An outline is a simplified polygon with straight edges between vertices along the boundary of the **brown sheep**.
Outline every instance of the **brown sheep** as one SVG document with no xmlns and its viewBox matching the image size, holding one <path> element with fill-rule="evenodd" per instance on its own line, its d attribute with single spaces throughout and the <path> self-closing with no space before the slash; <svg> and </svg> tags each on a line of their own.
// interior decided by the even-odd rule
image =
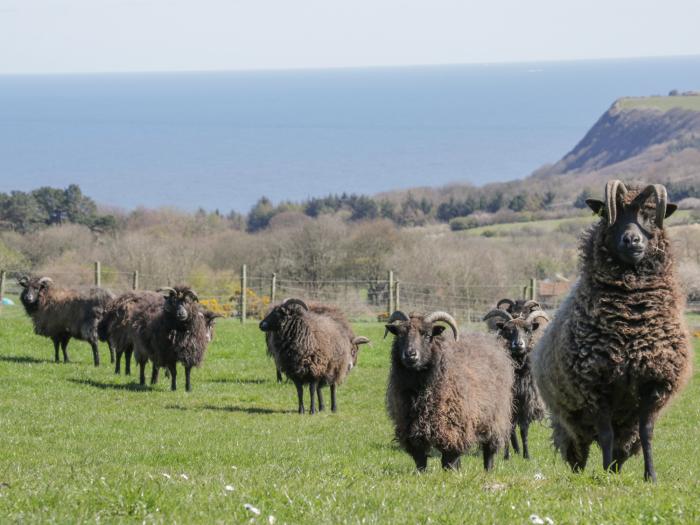
<svg viewBox="0 0 700 525">
<path fill-rule="evenodd" d="M 466 339 L 458 340 L 458 328 L 453 318 L 444 312 L 435 312 L 426 316 L 412 313 L 409 318 L 401 312 L 393 312 L 385 329 L 394 335 L 387 393 L 387 409 L 395 427 L 395 437 L 402 447 L 412 456 L 419 471 L 426 470 L 428 453 L 434 448 L 442 454 L 442 468 L 460 468 L 460 456 L 476 445 L 482 446 L 484 468 L 491 471 L 496 451 L 506 443 L 511 429 L 513 366 L 492 334 L 469 334 Z M 454 339 L 445 337 L 443 333 L 445 328 L 437 322 L 446 322 L 453 331 Z"/>
<path fill-rule="evenodd" d="M 65 363 L 69 361 L 67 350 L 68 342 L 72 338 L 88 342 L 92 348 L 94 365 L 99 366 L 100 361 L 98 349 L 97 325 L 103 314 L 105 309 L 114 297 L 109 291 L 99 288 L 93 288 L 86 292 L 60 288 L 54 286 L 53 280 L 48 277 L 28 277 L 24 276 L 17 281 L 23 289 L 20 298 L 26 312 L 32 320 L 36 334 L 52 338 L 55 351 L 55 361 L 59 362 L 59 345 L 62 350 Z M 110 358 L 114 360 L 113 350 L 110 346 Z"/>
<path fill-rule="evenodd" d="M 554 444 L 574 471 L 585 469 L 591 442 L 596 441 L 603 451 L 603 469 L 618 471 L 630 456 L 643 451 L 645 480 L 656 481 L 651 447 L 654 424 L 661 411 L 687 381 L 691 373 L 692 352 L 683 318 L 684 300 L 676 275 L 670 243 L 663 222 L 676 209 L 676 205 L 667 203 L 666 190 L 661 184 L 628 189 L 619 181 L 609 181 L 605 191 L 605 202 L 590 199 L 586 202 L 602 218 L 584 234 L 580 250 L 580 277 L 537 346 L 533 358 L 533 375 L 551 414 Z"/>
<path fill-rule="evenodd" d="M 318 396 L 319 410 L 323 410 L 324 406 L 321 388 L 326 385 L 330 386 L 332 412 L 337 411 L 336 389 L 344 380 L 356 361 L 358 345 L 369 340 L 350 337 L 351 331 L 346 321 L 338 322 L 339 311 L 333 309 L 332 314 L 330 307 L 315 307 L 320 313 L 312 310 L 301 299 L 288 299 L 273 308 L 259 325 L 261 330 L 266 333 L 266 341 L 279 369 L 296 384 L 298 399 L 298 412 L 302 415 L 305 411 L 303 399 L 303 385 L 309 384 L 311 401 L 310 410 L 311 414 L 316 413 L 316 396 Z"/>
</svg>

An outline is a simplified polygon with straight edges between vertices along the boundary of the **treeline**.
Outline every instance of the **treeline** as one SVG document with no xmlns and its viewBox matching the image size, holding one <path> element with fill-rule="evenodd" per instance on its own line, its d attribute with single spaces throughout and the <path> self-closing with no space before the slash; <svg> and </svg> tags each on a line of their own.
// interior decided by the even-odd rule
<svg viewBox="0 0 700 525">
<path fill-rule="evenodd" d="M 13 191 L 9 193 L 0 193 L 0 228 L 7 230 L 12 230 L 22 233 L 29 233 L 47 226 L 65 224 L 78 224 L 86 226 L 93 230 L 102 232 L 114 230 L 117 224 L 115 216 L 98 214 L 96 203 L 90 198 L 84 195 L 78 185 L 71 185 L 64 189 L 42 187 L 31 192 Z"/>
<path fill-rule="evenodd" d="M 296 214 L 302 214 L 313 219 L 323 215 L 343 215 L 350 222 L 383 219 L 387 219 L 399 226 L 419 226 L 434 222 L 449 223 L 452 219 L 468 216 L 478 212 L 494 214 L 507 210 L 513 212 L 536 212 L 550 207 L 554 202 L 556 194 L 550 190 L 542 193 L 521 191 L 513 193 L 490 189 L 470 188 L 469 194 L 460 198 L 453 195 L 446 200 L 414 195 L 411 191 L 399 198 L 383 197 L 373 197 L 353 194 L 329 195 L 325 197 L 315 197 L 299 203 L 285 201 L 276 206 L 266 197 L 262 197 L 249 212 L 246 219 L 247 231 L 254 232 L 265 229 L 272 223 L 275 217 L 285 214 L 290 219 Z"/>
</svg>

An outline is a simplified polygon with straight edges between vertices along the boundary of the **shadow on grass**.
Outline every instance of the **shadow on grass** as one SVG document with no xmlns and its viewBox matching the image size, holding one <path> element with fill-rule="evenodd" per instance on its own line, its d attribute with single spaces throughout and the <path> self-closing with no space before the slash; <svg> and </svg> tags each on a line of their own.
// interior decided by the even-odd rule
<svg viewBox="0 0 700 525">
<path fill-rule="evenodd" d="M 245 407 L 233 405 L 231 406 L 221 406 L 207 405 L 188 407 L 180 405 L 166 405 L 164 408 L 176 410 L 208 410 L 239 413 L 258 414 L 287 414 L 296 413 L 296 410 L 282 410 L 251 406 Z"/>
<path fill-rule="evenodd" d="M 262 379 L 258 378 L 217 378 L 207 381 L 213 383 L 239 384 L 267 384 L 272 382 L 273 380 Z"/>
<path fill-rule="evenodd" d="M 143 385 L 143 386 L 138 383 L 116 384 L 102 382 L 89 379 L 67 379 L 71 382 L 77 384 L 86 385 L 104 390 L 137 391 L 146 391 L 151 390 L 151 387 Z"/>
<path fill-rule="evenodd" d="M 47 359 L 38 359 L 33 357 L 27 356 L 0 356 L 0 361 L 16 363 L 28 364 L 41 363 L 54 363 L 55 361 Z"/>
</svg>

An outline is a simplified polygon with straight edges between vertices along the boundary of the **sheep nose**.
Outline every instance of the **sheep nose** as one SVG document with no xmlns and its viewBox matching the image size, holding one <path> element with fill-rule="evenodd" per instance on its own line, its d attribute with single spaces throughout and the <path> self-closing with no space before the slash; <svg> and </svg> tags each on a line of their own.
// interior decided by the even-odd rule
<svg viewBox="0 0 700 525">
<path fill-rule="evenodd" d="M 262 331 L 265 331 L 267 328 L 267 324 L 264 320 L 262 321 L 261 321 L 259 325 L 259 329 Z"/>
<path fill-rule="evenodd" d="M 626 232 L 623 236 L 622 240 L 625 247 L 629 247 L 638 246 L 641 241 L 641 237 L 639 234 L 631 232 Z"/>
</svg>

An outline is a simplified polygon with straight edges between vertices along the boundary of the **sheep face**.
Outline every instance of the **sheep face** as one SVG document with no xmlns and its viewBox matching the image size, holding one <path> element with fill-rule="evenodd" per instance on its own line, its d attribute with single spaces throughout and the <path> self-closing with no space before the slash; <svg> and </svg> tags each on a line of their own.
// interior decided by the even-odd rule
<svg viewBox="0 0 700 525">
<path fill-rule="evenodd" d="M 29 313 L 37 310 L 41 296 L 45 294 L 46 290 L 52 285 L 53 281 L 49 277 L 36 278 L 22 277 L 18 282 L 23 289 L 21 294 L 20 299 L 25 308 Z"/>
<path fill-rule="evenodd" d="M 678 206 L 666 202 L 666 190 L 660 185 L 651 185 L 640 191 L 635 189 L 627 190 L 620 181 L 611 181 L 606 189 L 606 203 L 593 199 L 587 199 L 587 204 L 595 213 L 601 216 L 607 225 L 605 232 L 605 247 L 624 266 L 636 266 L 642 262 L 649 253 L 656 249 L 658 233 L 663 227 L 663 220 L 673 214 Z M 611 185 L 617 183 L 616 187 Z"/>
<path fill-rule="evenodd" d="M 427 368 L 432 361 L 434 348 L 433 343 L 435 338 L 440 337 L 444 330 L 444 326 L 424 322 L 422 318 L 414 317 L 405 321 L 395 321 L 386 325 L 386 330 L 394 335 L 394 342 L 392 348 L 395 357 L 406 369 L 418 371 Z"/>
<path fill-rule="evenodd" d="M 495 323 L 498 330 L 498 335 L 507 342 L 510 353 L 513 358 L 521 358 L 526 355 L 528 348 L 528 343 L 532 335 L 532 327 L 521 322 L 510 321 L 506 322 L 499 320 Z"/>
<path fill-rule="evenodd" d="M 168 291 L 168 295 L 163 306 L 165 312 L 168 317 L 172 318 L 179 323 L 185 323 L 189 321 L 194 314 L 193 309 L 194 304 L 198 302 L 198 298 L 194 291 L 187 287 L 170 288 L 162 289 L 164 291 Z"/>
<path fill-rule="evenodd" d="M 207 342 L 213 341 L 215 320 L 222 316 L 213 312 L 209 310 L 204 310 L 197 313 L 203 318 L 205 322 L 205 326 Z"/>
<path fill-rule="evenodd" d="M 301 300 L 295 299 L 287 299 L 281 304 L 273 308 L 264 319 L 260 322 L 259 327 L 262 332 L 271 332 L 278 331 L 287 320 L 295 316 L 303 315 L 301 314 L 309 309 Z"/>
</svg>

